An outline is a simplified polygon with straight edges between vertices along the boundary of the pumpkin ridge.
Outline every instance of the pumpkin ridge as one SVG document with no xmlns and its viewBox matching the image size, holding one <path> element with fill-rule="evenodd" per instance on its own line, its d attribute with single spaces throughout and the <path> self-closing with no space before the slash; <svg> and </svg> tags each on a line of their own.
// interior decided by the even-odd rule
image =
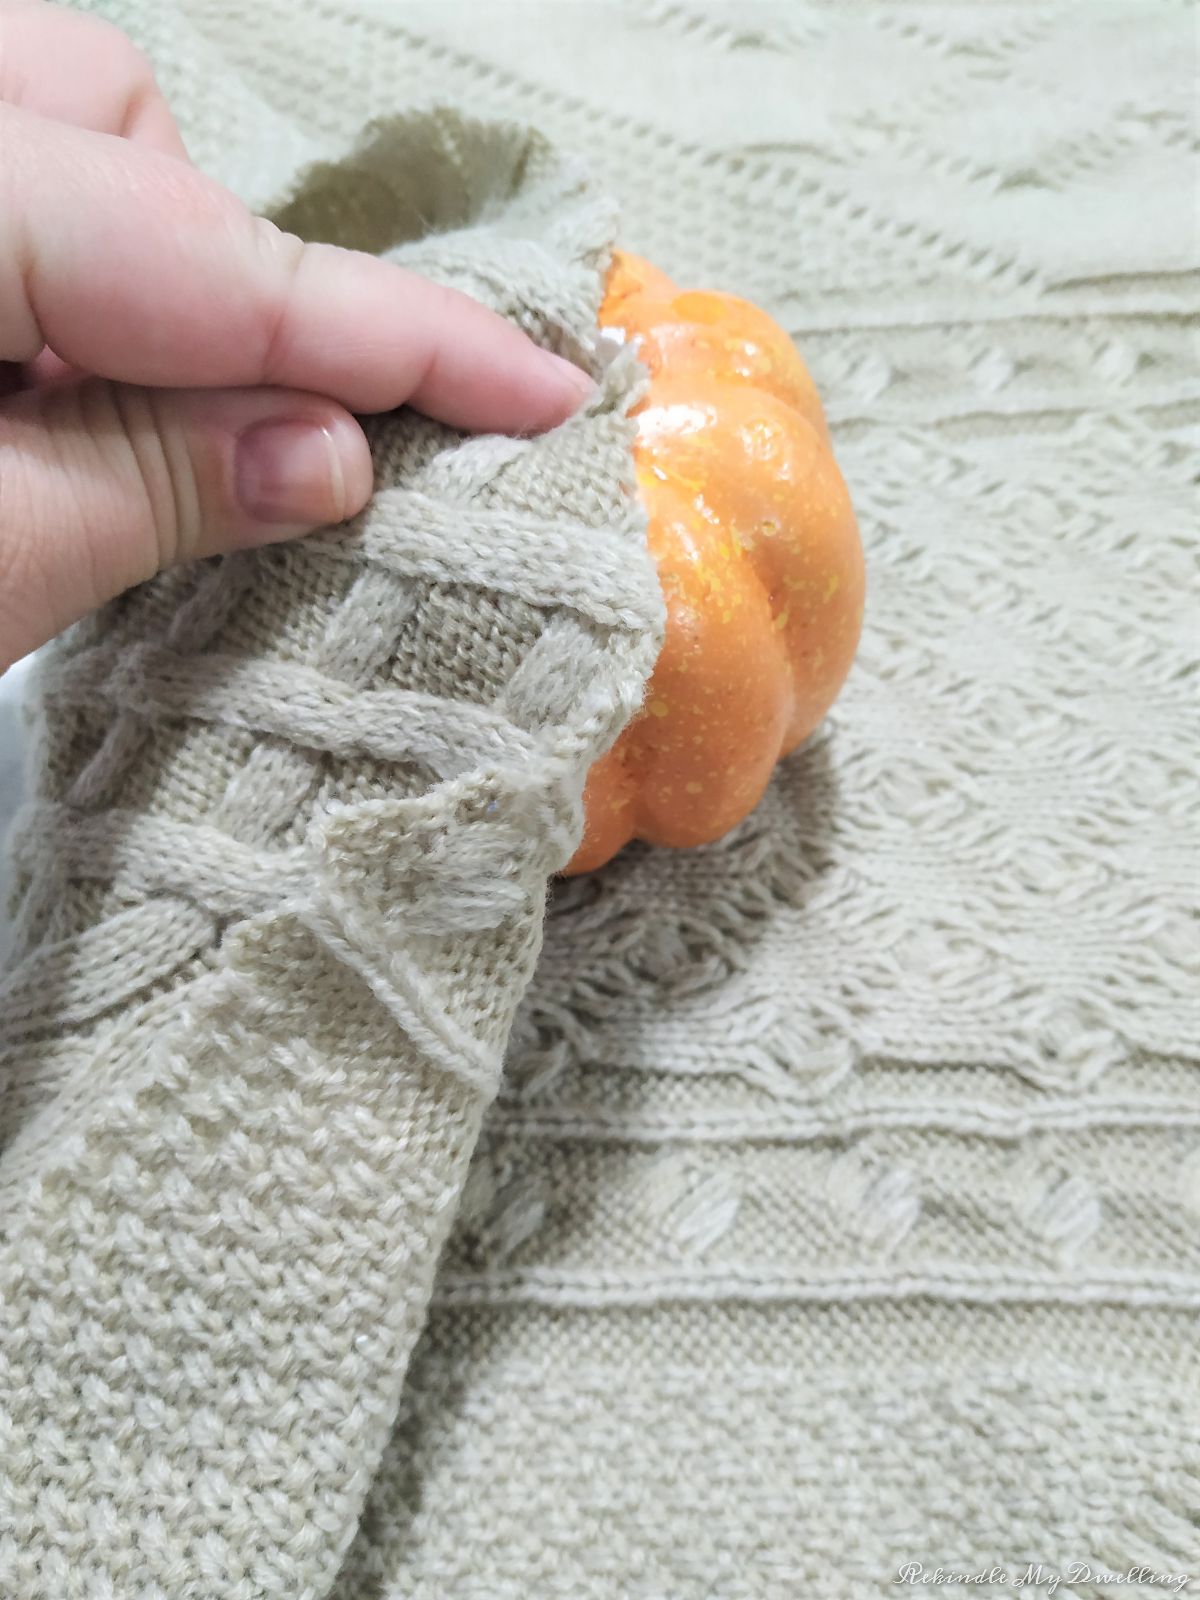
<svg viewBox="0 0 1200 1600">
<path fill-rule="evenodd" d="M 757 804 L 778 760 L 806 738 L 832 704 L 852 661 L 862 622 L 863 563 L 853 510 L 830 446 L 824 412 L 807 369 L 784 331 L 756 306 L 716 291 L 681 291 L 654 266 L 618 254 L 598 321 L 641 340 L 639 353 L 651 376 L 636 408 L 635 470 L 667 609 L 665 637 L 641 709 L 589 776 L 585 793 L 585 838 L 567 870 L 578 872 L 600 865 L 633 837 L 678 848 L 721 838 Z"/>
</svg>

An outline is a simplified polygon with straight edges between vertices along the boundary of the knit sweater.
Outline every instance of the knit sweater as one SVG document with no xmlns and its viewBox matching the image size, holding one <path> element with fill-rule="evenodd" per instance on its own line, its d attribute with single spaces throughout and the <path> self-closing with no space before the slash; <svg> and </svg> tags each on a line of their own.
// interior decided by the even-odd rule
<svg viewBox="0 0 1200 1600">
<path fill-rule="evenodd" d="M 0 1595 L 34 1600 L 790 1600 L 1013 1587 L 1033 1568 L 1063 1596 L 1155 1595 L 1200 1563 L 1200 1274 L 1195 905 L 1194 538 L 1186 443 L 1197 391 L 1180 333 L 1189 305 L 1186 13 L 1151 7 L 479 4 L 107 0 L 103 8 L 148 50 L 198 163 L 297 232 L 373 249 L 477 295 L 601 378 L 589 411 L 542 440 L 465 439 L 405 412 L 370 424 L 379 492 L 350 527 L 157 579 L 74 631 L 41 665 L 34 799 L 16 833 L 15 940 L 0 1018 Z M 870 591 L 862 654 L 836 712 L 728 840 L 689 854 L 632 847 L 598 875 L 551 883 L 578 838 L 583 774 L 638 704 L 662 622 L 628 461 L 636 367 L 593 334 L 602 276 L 614 236 L 675 276 L 754 297 L 796 334 L 821 385 L 866 542 Z"/>
</svg>

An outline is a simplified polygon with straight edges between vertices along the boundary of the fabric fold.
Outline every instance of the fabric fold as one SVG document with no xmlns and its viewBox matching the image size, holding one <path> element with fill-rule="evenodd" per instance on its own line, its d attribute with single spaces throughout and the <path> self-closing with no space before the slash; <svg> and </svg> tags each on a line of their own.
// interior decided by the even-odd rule
<svg viewBox="0 0 1200 1600">
<path fill-rule="evenodd" d="M 18 942 L 0 1006 L 4 1096 L 0 1118 L 0 1570 L 12 1595 L 220 1599 L 263 1594 L 316 1600 L 334 1579 L 397 1412 L 405 1372 L 513 1018 L 539 950 L 547 881 L 575 849 L 585 772 L 636 708 L 656 651 L 662 604 L 631 479 L 629 406 L 641 379 L 626 355 L 609 361 L 592 336 L 615 219 L 612 206 L 535 132 L 436 108 L 374 125 L 341 159 L 306 172 L 278 214 L 288 227 L 378 251 L 465 286 L 544 341 L 588 361 L 600 388 L 588 408 L 545 439 L 468 438 L 406 411 L 368 422 L 380 493 L 355 523 L 308 540 L 171 573 L 118 601 L 51 651 L 42 675 L 43 715 L 35 798 L 17 838 Z M 503 254 L 502 286 L 462 264 Z"/>
</svg>

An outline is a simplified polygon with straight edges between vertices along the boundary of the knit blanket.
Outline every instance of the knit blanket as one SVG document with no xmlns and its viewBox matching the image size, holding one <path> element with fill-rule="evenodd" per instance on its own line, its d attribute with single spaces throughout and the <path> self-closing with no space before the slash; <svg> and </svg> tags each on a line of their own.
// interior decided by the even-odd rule
<svg viewBox="0 0 1200 1600">
<path fill-rule="evenodd" d="M 0 1013 L 0 1592 L 21 1600 L 837 1600 L 922 1590 L 1156 1596 L 1200 1583 L 1200 1017 L 1197 1013 L 1194 420 L 1193 42 L 1186 10 L 1165 5 L 496 2 L 103 0 L 151 57 L 196 161 L 296 232 L 368 247 L 471 292 L 593 371 L 601 388 L 587 412 L 542 440 L 466 439 L 405 412 L 370 424 L 379 493 L 350 529 L 164 576 L 75 630 L 40 665 L 32 802 L 15 830 L 13 945 Z M 638 367 L 593 334 L 602 276 L 615 238 L 676 278 L 755 298 L 795 334 L 820 384 L 868 549 L 869 601 L 861 658 L 827 728 L 782 767 L 756 814 L 721 844 L 680 854 L 633 846 L 597 875 L 552 881 L 578 838 L 582 776 L 638 704 L 662 623 L 628 462 Z"/>
</svg>

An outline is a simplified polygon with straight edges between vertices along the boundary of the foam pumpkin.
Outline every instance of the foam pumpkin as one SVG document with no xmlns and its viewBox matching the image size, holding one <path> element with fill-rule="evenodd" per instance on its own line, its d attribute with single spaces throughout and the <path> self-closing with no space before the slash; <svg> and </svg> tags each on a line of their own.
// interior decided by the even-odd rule
<svg viewBox="0 0 1200 1600">
<path fill-rule="evenodd" d="M 661 846 L 692 847 L 718 839 L 747 815 L 760 800 L 776 763 L 806 739 L 828 711 L 846 678 L 859 640 L 865 596 L 862 550 L 851 503 L 832 452 L 823 410 L 809 373 L 783 330 L 759 308 L 726 293 L 681 290 L 657 268 L 629 254 L 615 256 L 599 318 L 601 326 L 640 340 L 640 357 L 652 376 L 637 410 L 636 479 L 666 605 L 666 634 L 640 711 L 587 776 L 584 835 L 567 873 L 595 870 L 635 837 Z"/>
</svg>

